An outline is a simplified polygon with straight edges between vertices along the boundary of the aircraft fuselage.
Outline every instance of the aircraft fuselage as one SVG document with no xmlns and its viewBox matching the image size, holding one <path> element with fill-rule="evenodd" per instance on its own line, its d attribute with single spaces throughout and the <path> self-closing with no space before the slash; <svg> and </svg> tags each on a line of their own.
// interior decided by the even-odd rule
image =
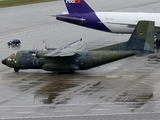
<svg viewBox="0 0 160 120">
<path fill-rule="evenodd" d="M 108 63 L 114 61 L 127 57 L 134 55 L 134 53 L 132 52 L 127 51 L 122 52 L 108 51 L 94 51 L 84 52 L 80 52 L 75 55 L 71 57 L 64 57 L 66 58 L 61 57 L 49 58 L 51 57 L 45 58 L 47 57 L 43 58 L 44 57 L 38 58 L 36 57 L 28 51 L 19 51 L 13 55 L 13 54 L 9 57 L 4 60 L 3 61 L 2 63 L 10 67 L 20 69 L 42 69 L 48 71 L 67 71 L 84 70 L 89 69 L 94 67 Z"/>
<path fill-rule="evenodd" d="M 78 18 L 84 19 L 83 21 L 71 20 L 72 19 L 59 18 L 57 15 L 57 19 L 63 21 L 78 25 L 86 27 L 103 31 L 108 32 L 122 34 L 131 34 L 133 31 L 138 22 L 138 21 L 143 20 L 155 21 L 155 25 L 156 31 L 154 32 L 160 32 L 160 14 L 158 13 L 152 13 L 134 12 L 90 12 L 92 13 L 74 14 L 65 14 L 61 15 L 64 16 Z"/>
</svg>

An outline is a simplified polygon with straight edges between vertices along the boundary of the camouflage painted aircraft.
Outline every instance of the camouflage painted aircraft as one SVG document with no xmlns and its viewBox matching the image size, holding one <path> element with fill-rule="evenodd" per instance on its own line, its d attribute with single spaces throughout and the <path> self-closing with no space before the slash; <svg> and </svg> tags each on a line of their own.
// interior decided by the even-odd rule
<svg viewBox="0 0 160 120">
<path fill-rule="evenodd" d="M 14 53 L 7 58 L 2 61 L 3 64 L 9 67 L 14 68 L 14 71 L 17 72 L 21 69 L 42 69 L 48 71 L 65 72 L 63 71 L 73 72 L 77 70 L 85 70 L 111 62 L 131 56 L 136 55 L 149 54 L 154 53 L 154 32 L 155 30 L 154 25 L 155 23 L 151 21 L 139 21 L 133 33 L 128 41 L 126 42 L 121 43 L 96 49 L 90 50 L 86 52 L 83 50 L 86 44 L 82 39 L 81 39 L 61 48 L 58 48 L 54 50 L 46 50 L 48 51 L 40 50 L 18 51 Z"/>
</svg>

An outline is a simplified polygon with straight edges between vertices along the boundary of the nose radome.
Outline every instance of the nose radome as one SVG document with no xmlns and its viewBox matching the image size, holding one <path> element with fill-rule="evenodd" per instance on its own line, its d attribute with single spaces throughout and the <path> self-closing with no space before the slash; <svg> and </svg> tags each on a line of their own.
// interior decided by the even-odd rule
<svg viewBox="0 0 160 120">
<path fill-rule="evenodd" d="M 4 59 L 3 61 L 2 59 L 2 64 L 6 65 L 6 59 Z"/>
</svg>

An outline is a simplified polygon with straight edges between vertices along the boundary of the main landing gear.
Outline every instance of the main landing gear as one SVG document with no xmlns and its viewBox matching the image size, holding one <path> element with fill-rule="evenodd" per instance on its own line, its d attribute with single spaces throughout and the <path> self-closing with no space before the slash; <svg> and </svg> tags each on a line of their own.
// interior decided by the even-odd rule
<svg viewBox="0 0 160 120">
<path fill-rule="evenodd" d="M 160 38 L 157 38 L 155 35 L 155 40 L 154 41 L 155 45 L 155 49 L 159 52 L 160 48 Z"/>
</svg>

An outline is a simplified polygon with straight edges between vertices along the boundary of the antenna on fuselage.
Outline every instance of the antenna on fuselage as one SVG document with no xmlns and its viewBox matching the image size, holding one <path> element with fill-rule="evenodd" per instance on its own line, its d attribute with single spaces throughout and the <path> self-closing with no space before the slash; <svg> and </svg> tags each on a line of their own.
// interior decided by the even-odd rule
<svg viewBox="0 0 160 120">
<path fill-rule="evenodd" d="M 43 38 L 44 49 L 42 50 L 47 50 L 48 49 L 47 44 L 47 43 Z"/>
</svg>

